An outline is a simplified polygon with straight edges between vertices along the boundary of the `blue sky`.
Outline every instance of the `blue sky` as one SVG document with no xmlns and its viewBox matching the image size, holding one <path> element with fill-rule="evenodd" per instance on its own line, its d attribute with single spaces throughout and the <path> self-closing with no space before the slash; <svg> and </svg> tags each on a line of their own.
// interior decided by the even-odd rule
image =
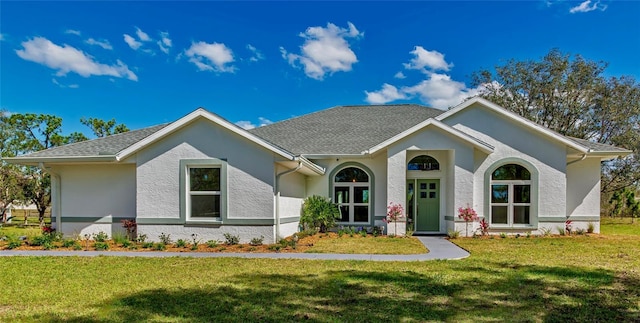
<svg viewBox="0 0 640 323">
<path fill-rule="evenodd" d="M 598 61 L 608 61 L 607 76 L 631 75 L 640 81 L 640 2 L 588 1 L 443 2 L 151 2 L 0 2 L 0 108 L 13 113 L 47 113 L 63 117 L 63 133 L 89 130 L 78 122 L 81 117 L 113 118 L 133 129 L 176 120 L 200 106 L 244 127 L 258 126 L 338 105 L 379 103 L 418 103 L 444 109 L 477 92 L 470 83 L 470 74 L 480 69 L 491 68 L 511 58 L 538 60 L 552 48 Z"/>
</svg>

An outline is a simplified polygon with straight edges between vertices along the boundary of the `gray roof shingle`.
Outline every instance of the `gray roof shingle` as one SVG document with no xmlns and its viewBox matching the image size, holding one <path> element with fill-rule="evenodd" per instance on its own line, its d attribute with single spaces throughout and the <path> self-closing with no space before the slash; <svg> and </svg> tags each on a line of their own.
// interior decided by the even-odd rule
<svg viewBox="0 0 640 323">
<path fill-rule="evenodd" d="M 595 152 L 629 152 L 629 150 L 611 145 L 599 143 L 592 142 L 587 140 L 568 136 L 565 136 L 570 140 L 591 150 Z"/>
<path fill-rule="evenodd" d="M 163 124 L 141 129 L 90 140 L 66 145 L 36 152 L 26 155 L 20 157 L 36 158 L 41 157 L 88 157 L 104 155 L 114 155 L 154 133 L 168 125 L 169 124 Z"/>
<path fill-rule="evenodd" d="M 317 155 L 332 154 L 359 154 L 363 151 L 373 147 L 414 126 L 428 119 L 443 113 L 445 111 L 413 104 L 403 104 L 399 105 L 381 105 L 339 106 L 249 130 L 254 134 L 295 154 Z"/>
</svg>

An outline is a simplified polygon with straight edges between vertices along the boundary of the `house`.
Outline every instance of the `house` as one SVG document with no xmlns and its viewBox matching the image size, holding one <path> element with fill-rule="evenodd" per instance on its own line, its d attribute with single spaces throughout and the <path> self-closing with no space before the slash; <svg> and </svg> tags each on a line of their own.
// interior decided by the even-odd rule
<svg viewBox="0 0 640 323">
<path fill-rule="evenodd" d="M 600 210 L 600 161 L 630 154 L 628 150 L 564 136 L 542 127 L 481 98 L 474 98 L 446 111 L 415 105 L 340 106 L 246 131 L 213 113 L 199 109 L 174 122 L 7 159 L 11 163 L 38 165 L 52 175 L 52 223 L 65 234 L 81 234 L 122 230 L 121 219 L 136 219 L 139 233 L 154 239 L 165 232 L 175 239 L 189 239 L 193 233 L 203 240 L 222 240 L 224 232 L 239 235 L 243 242 L 262 235 L 267 243 L 298 231 L 301 206 L 305 197 L 315 195 L 330 196 L 342 211 L 339 224 L 353 226 L 382 225 L 389 203 L 400 203 L 413 221 L 416 233 L 442 234 L 454 229 L 465 234 L 466 224 L 456 216 L 458 207 L 471 206 L 488 222 L 492 233 L 540 233 L 562 227 L 567 219 L 573 220 L 572 228 L 586 228 L 590 222 L 599 230 Z"/>
</svg>

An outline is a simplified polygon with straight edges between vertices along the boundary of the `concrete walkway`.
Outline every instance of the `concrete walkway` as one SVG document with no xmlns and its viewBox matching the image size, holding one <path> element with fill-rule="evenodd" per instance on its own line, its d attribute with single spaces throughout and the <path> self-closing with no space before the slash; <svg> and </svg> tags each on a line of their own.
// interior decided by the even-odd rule
<svg viewBox="0 0 640 323">
<path fill-rule="evenodd" d="M 195 252 L 154 252 L 150 251 L 139 252 L 133 251 L 129 252 L 125 251 L 59 251 L 31 250 L 27 251 L 23 250 L 4 250 L 0 252 L 0 256 L 84 256 L 88 257 L 99 256 L 144 257 L 178 257 L 211 258 L 231 257 L 246 258 L 296 259 L 323 260 L 357 260 L 380 261 L 415 261 L 438 260 L 455 260 L 465 258 L 469 256 L 468 252 L 447 240 L 443 237 L 417 237 L 428 249 L 429 253 L 423 254 L 401 255 L 345 254 L 307 253 L 217 253 Z"/>
</svg>

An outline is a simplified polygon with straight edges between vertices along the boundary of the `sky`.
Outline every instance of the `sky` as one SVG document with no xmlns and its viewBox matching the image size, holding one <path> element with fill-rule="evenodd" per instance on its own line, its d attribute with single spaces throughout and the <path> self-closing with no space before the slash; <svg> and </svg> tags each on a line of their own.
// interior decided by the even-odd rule
<svg viewBox="0 0 640 323">
<path fill-rule="evenodd" d="M 547 1 L 349 2 L 233 2 L 107 1 L 35 2 L 0 1 L 0 109 L 10 113 L 39 113 L 56 115 L 63 118 L 63 134 L 79 131 L 89 135 L 90 130 L 80 123 L 80 118 L 115 119 L 133 129 L 174 121 L 201 106 L 244 128 L 255 127 L 340 105 L 416 103 L 444 110 L 479 92 L 470 81 L 473 72 L 503 64 L 508 60 L 539 60 L 553 48 L 591 60 L 608 62 L 605 76 L 631 76 L 640 81 L 640 1 Z"/>
</svg>

